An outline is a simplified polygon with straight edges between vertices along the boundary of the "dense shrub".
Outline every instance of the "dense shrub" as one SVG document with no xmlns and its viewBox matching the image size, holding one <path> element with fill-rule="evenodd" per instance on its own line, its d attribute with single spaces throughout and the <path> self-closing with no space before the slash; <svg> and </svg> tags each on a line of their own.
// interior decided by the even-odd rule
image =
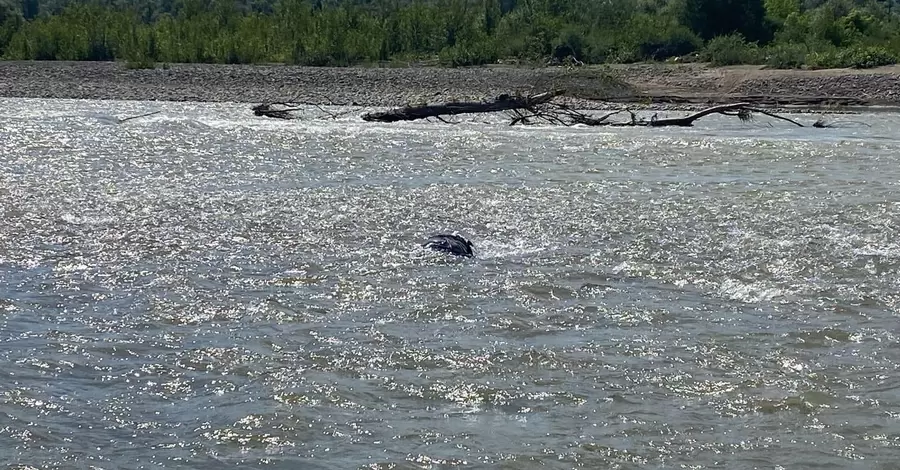
<svg viewBox="0 0 900 470">
<path fill-rule="evenodd" d="M 473 44 L 459 44 L 446 48 L 439 53 L 439 62 L 443 65 L 455 67 L 481 65 L 492 63 L 496 62 L 497 58 L 493 53 L 493 49 L 486 42 L 477 42 Z"/>
<path fill-rule="evenodd" d="M 841 61 L 837 49 L 827 49 L 829 50 L 818 51 L 814 51 L 807 55 L 806 63 L 809 68 L 817 69 L 838 68 L 843 68 L 844 66 Z"/>
<path fill-rule="evenodd" d="M 125 67 L 128 69 L 153 69 L 156 67 L 156 63 L 152 59 L 145 57 L 133 59 L 125 62 Z"/>
<path fill-rule="evenodd" d="M 637 47 L 640 56 L 645 59 L 658 60 L 664 60 L 673 57 L 683 56 L 694 52 L 698 50 L 702 47 L 703 43 L 701 39 L 687 28 L 678 26 L 661 32 L 659 35 L 649 37 L 638 42 Z"/>
<path fill-rule="evenodd" d="M 766 11 L 763 0 L 679 0 L 680 10 L 678 14 L 683 24 L 689 27 L 702 38 L 707 39 L 734 34 L 739 34 L 754 41 L 763 41 L 769 39 L 771 33 L 769 24 L 766 20 Z"/>
<path fill-rule="evenodd" d="M 158 62 L 207 62 L 230 63 L 286 62 L 308 65 L 347 65 L 415 58 L 433 60 L 452 66 L 476 65 L 511 59 L 529 63 L 560 62 L 571 56 L 588 63 L 647 61 L 683 57 L 702 51 L 701 57 L 715 65 L 762 63 L 777 68 L 818 67 L 871 67 L 895 62 L 900 50 L 900 16 L 875 1 L 851 0 L 604 0 L 424 0 L 398 2 L 343 0 L 134 0 L 126 2 L 74 0 L 0 0 L 0 54 L 7 59 L 123 60 L 137 65 Z"/>
<path fill-rule="evenodd" d="M 764 52 L 764 62 L 767 67 L 779 69 L 797 69 L 801 68 L 805 65 L 809 51 L 808 47 L 804 44 L 775 44 L 766 48 Z"/>
<path fill-rule="evenodd" d="M 674 22 L 670 19 L 644 14 L 638 14 L 633 17 L 623 32 L 616 47 L 611 48 L 613 61 L 620 62 L 633 62 L 645 60 L 663 60 L 692 53 L 702 48 L 702 40 L 688 28 Z"/>
<path fill-rule="evenodd" d="M 561 32 L 551 44 L 552 50 L 551 57 L 559 61 L 563 60 L 569 56 L 573 56 L 581 61 L 584 56 L 585 46 L 584 34 L 572 28 L 567 28 Z"/>
<path fill-rule="evenodd" d="M 749 43 L 739 34 L 731 34 L 729 35 L 716 37 L 709 42 L 703 52 L 703 57 L 713 65 L 722 66 L 742 64 L 757 64 L 760 60 L 760 56 L 759 49 L 756 43 Z"/>
<path fill-rule="evenodd" d="M 890 65 L 897 63 L 897 57 L 882 47 L 853 47 L 853 48 L 841 51 L 839 57 L 842 66 L 862 69 Z"/>
<path fill-rule="evenodd" d="M 814 52 L 808 55 L 807 60 L 807 65 L 811 68 L 856 68 L 863 69 L 895 64 L 898 62 L 897 56 L 886 49 L 881 47 L 853 47 L 848 49 L 832 49 L 825 51 Z"/>
</svg>

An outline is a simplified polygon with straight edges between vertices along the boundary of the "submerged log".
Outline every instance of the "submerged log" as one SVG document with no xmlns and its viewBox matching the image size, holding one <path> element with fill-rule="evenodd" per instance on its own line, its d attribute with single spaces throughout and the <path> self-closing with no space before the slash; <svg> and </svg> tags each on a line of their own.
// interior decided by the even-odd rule
<svg viewBox="0 0 900 470">
<path fill-rule="evenodd" d="M 363 120 L 369 122 L 384 122 L 388 123 L 402 121 L 409 121 L 451 115 L 508 111 L 517 109 L 532 110 L 541 105 L 548 103 L 554 98 L 564 93 L 562 89 L 530 96 L 521 96 L 501 95 L 492 101 L 482 102 L 461 102 L 398 108 L 388 111 L 367 113 L 362 116 Z"/>
<path fill-rule="evenodd" d="M 292 107 L 286 103 L 262 103 L 251 108 L 255 115 L 257 116 L 288 120 L 297 118 L 292 113 L 301 109 L 298 107 Z"/>
</svg>

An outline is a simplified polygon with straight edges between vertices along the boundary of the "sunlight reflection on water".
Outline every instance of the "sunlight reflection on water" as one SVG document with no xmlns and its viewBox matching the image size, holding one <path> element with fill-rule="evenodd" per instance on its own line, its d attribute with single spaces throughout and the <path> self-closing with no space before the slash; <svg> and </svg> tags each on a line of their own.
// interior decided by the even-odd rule
<svg viewBox="0 0 900 470">
<path fill-rule="evenodd" d="M 356 119 L 281 121 L 253 118 L 245 105 L 69 101 L 3 100 L 0 161 L 0 371 L 0 458 L 12 465 L 119 468 L 229 467 L 380 468 L 462 467 L 535 468 L 743 467 L 889 465 L 900 443 L 897 336 L 900 196 L 896 115 L 852 116 L 872 127 L 804 129 L 714 117 L 690 129 L 509 128 L 500 118 L 463 119 L 461 123 L 364 124 Z M 458 231 L 476 241 L 476 260 L 457 260 L 421 250 L 417 243 L 435 231 Z M 118 117 L 157 110 L 158 115 L 118 124 Z"/>
</svg>

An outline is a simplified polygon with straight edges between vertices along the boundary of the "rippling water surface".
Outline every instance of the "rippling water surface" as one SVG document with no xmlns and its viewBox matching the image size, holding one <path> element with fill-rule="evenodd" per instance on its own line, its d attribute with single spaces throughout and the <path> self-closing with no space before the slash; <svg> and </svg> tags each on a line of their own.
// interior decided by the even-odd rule
<svg viewBox="0 0 900 470">
<path fill-rule="evenodd" d="M 602 468 L 896 468 L 900 449 L 900 240 L 900 116 L 888 114 L 839 117 L 873 123 L 825 130 L 713 117 L 690 129 L 512 128 L 480 117 L 459 123 L 363 124 L 352 115 L 333 120 L 281 122 L 251 117 L 247 106 L 73 101 L 2 100 L 0 120 L 0 462 L 15 468 L 300 468 L 305 469 Z M 461 261 L 419 249 L 422 238 L 438 231 L 459 231 L 476 243 L 477 259 Z M 156 110 L 158 115 L 121 123 L 114 117 Z"/>
</svg>

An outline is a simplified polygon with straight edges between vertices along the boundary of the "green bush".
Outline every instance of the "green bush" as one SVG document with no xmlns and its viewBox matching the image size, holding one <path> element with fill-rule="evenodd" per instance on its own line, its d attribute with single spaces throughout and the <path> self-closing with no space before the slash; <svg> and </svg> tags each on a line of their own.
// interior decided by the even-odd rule
<svg viewBox="0 0 900 470">
<path fill-rule="evenodd" d="M 614 63 L 627 64 L 639 62 L 645 60 L 637 48 L 633 46 L 625 46 L 617 49 L 610 55 L 606 62 Z"/>
<path fill-rule="evenodd" d="M 808 54 L 806 60 L 806 64 L 809 68 L 816 69 L 841 68 L 845 67 L 842 63 L 837 49 L 826 49 L 828 50 L 815 51 Z"/>
<path fill-rule="evenodd" d="M 862 69 L 890 65 L 897 63 L 897 57 L 886 49 L 882 47 L 855 47 L 841 52 L 842 62 L 848 67 Z"/>
<path fill-rule="evenodd" d="M 848 49 L 833 49 L 811 53 L 807 58 L 807 65 L 812 68 L 824 69 L 827 68 L 852 68 L 863 69 L 895 64 L 898 62 L 898 57 L 883 47 L 872 47 L 856 46 Z"/>
<path fill-rule="evenodd" d="M 748 43 L 741 34 L 735 34 L 721 36 L 711 39 L 702 53 L 703 58 L 715 66 L 721 66 L 745 64 L 756 64 L 760 62 L 760 54 L 759 49 L 756 43 Z"/>
<path fill-rule="evenodd" d="M 147 57 L 142 57 L 129 60 L 125 61 L 125 69 L 154 69 L 156 65 L 155 61 L 151 58 Z"/>
<path fill-rule="evenodd" d="M 807 57 L 809 54 L 809 48 L 804 44 L 776 44 L 768 47 L 764 50 L 765 58 L 765 66 L 777 69 L 798 69 L 803 67 L 807 62 Z"/>
<path fill-rule="evenodd" d="M 456 67 L 482 65 L 496 62 L 497 57 L 492 48 L 485 41 L 473 44 L 459 44 L 443 49 L 439 54 L 438 60 L 442 65 Z"/>
<path fill-rule="evenodd" d="M 558 37 L 554 39 L 552 43 L 553 51 L 551 55 L 552 58 L 561 61 L 571 56 L 583 61 L 585 48 L 585 40 L 583 34 L 571 28 L 560 33 Z"/>
<path fill-rule="evenodd" d="M 637 49 L 641 57 L 645 59 L 656 60 L 665 60 L 673 57 L 677 57 L 687 55 L 699 50 L 702 46 L 702 40 L 695 34 L 685 27 L 675 27 L 661 33 L 660 35 L 640 41 L 637 45 Z"/>
<path fill-rule="evenodd" d="M 631 62 L 643 60 L 665 60 L 671 57 L 683 56 L 699 50 L 702 46 L 702 39 L 688 28 L 662 16 L 656 16 L 645 13 L 640 13 L 633 16 L 615 39 L 618 44 L 607 49 L 614 52 L 610 55 L 618 62 Z"/>
<path fill-rule="evenodd" d="M 612 57 L 616 54 L 619 42 L 615 38 L 606 34 L 596 33 L 587 37 L 585 47 L 584 58 L 578 58 L 589 63 L 600 63 L 613 62 Z"/>
</svg>

